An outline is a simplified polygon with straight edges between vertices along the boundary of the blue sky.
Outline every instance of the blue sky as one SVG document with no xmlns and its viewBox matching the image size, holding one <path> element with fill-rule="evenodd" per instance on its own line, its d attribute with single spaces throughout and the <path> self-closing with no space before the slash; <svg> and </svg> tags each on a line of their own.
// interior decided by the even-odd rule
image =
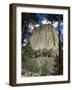
<svg viewBox="0 0 72 90">
<path fill-rule="evenodd" d="M 35 19 L 37 24 L 41 25 L 43 20 L 44 20 L 44 18 L 50 21 L 53 21 L 58 22 L 59 20 L 59 16 L 62 23 L 63 21 L 63 16 L 62 15 L 52 14 L 36 14 L 36 19 Z M 31 34 L 31 33 L 27 31 L 23 36 L 23 41 L 26 40 L 28 41 Z M 61 37 L 63 40 L 63 24 L 60 24 Z M 56 29 L 58 33 L 58 26 L 56 26 Z"/>
<path fill-rule="evenodd" d="M 42 20 L 47 17 L 47 14 L 37 14 L 36 17 L 36 22 L 39 24 L 41 24 Z"/>
</svg>

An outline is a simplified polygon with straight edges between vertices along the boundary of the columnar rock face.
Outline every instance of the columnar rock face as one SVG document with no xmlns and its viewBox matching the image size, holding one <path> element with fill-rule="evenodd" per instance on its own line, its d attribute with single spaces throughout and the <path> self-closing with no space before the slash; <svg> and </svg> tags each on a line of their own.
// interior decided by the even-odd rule
<svg viewBox="0 0 72 90">
<path fill-rule="evenodd" d="M 37 28 L 34 29 L 31 36 L 29 40 L 30 40 L 31 46 L 34 50 L 36 50 L 41 49 L 41 50 L 45 48 L 49 50 L 49 49 L 56 50 L 59 48 L 59 38 L 57 33 L 54 27 L 55 26 L 53 26 L 50 24 L 47 24 L 43 25 L 41 27 Z"/>
<path fill-rule="evenodd" d="M 29 64 L 28 68 L 24 68 L 23 72 L 22 70 L 22 75 L 27 76 L 42 76 L 57 75 L 62 75 L 63 73 L 63 57 L 62 59 L 63 55 L 63 51 L 61 50 L 59 48 L 59 37 L 53 25 L 49 24 L 45 24 L 41 26 L 36 28 L 32 31 L 32 34 L 29 39 L 30 43 L 28 44 L 32 47 L 29 48 L 33 50 L 31 51 L 30 49 L 29 52 L 30 52 L 29 55 L 31 52 L 30 59 L 33 63 L 30 63 L 33 64 L 32 66 L 33 70 L 39 70 L 38 72 L 34 71 L 36 72 L 31 71 L 32 69 L 30 70 L 29 66 L 30 66 L 30 64 L 29 62 L 28 66 Z M 27 59 L 26 59 L 28 63 L 28 53 L 27 55 Z M 59 53 L 59 49 L 60 51 L 60 53 Z M 36 67 L 33 66 L 36 65 Z M 32 55 L 32 59 L 31 57 Z M 28 69 L 29 68 L 29 71 Z"/>
</svg>

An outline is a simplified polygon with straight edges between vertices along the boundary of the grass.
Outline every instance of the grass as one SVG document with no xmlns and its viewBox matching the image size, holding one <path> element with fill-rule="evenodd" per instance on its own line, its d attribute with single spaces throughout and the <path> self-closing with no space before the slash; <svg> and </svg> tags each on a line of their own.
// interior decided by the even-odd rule
<svg viewBox="0 0 72 90">
<path fill-rule="evenodd" d="M 32 58 L 33 57 L 25 56 L 24 57 L 22 61 L 24 68 L 25 68 L 29 71 L 36 73 L 38 73 L 40 69 L 37 64 Z"/>
<path fill-rule="evenodd" d="M 45 62 L 40 68 L 37 63 L 33 58 L 33 57 L 36 53 L 36 51 L 29 47 L 29 43 L 26 47 L 22 47 L 22 68 L 27 69 L 27 70 L 32 72 L 33 73 L 38 73 L 40 70 L 41 72 L 42 77 L 44 74 L 44 76 L 47 75 L 48 71 L 49 73 L 48 69 L 47 64 L 49 62 L 45 61 Z"/>
<path fill-rule="evenodd" d="M 28 56 L 24 56 L 23 61 L 22 59 L 22 63 L 24 67 L 23 68 L 27 69 L 27 70 L 32 72 L 33 73 L 38 73 L 41 69 L 41 76 L 44 76 L 48 74 L 49 73 L 47 65 L 47 61 L 45 61 L 45 62 L 40 68 L 35 61 L 30 57 Z"/>
<path fill-rule="evenodd" d="M 47 65 L 48 62 L 46 60 L 45 62 L 41 67 L 41 75 L 43 76 L 47 75 L 48 71 L 49 73 Z"/>
</svg>

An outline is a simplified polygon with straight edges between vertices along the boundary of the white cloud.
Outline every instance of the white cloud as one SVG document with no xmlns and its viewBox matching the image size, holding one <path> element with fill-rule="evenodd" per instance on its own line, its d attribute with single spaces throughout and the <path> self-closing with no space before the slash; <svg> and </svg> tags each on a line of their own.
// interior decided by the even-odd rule
<svg viewBox="0 0 72 90">
<path fill-rule="evenodd" d="M 28 42 L 27 39 L 24 39 L 23 42 L 26 43 Z"/>
<path fill-rule="evenodd" d="M 34 28 L 34 25 L 31 23 L 29 23 L 28 27 L 29 29 L 29 31 L 31 34 Z"/>
<path fill-rule="evenodd" d="M 44 21 L 43 19 L 41 23 L 44 24 L 48 24 L 48 23 L 47 19 L 44 19 Z"/>
<path fill-rule="evenodd" d="M 40 25 L 41 24 L 36 24 L 35 27 L 39 27 Z"/>
<path fill-rule="evenodd" d="M 53 23 L 53 26 L 56 28 L 58 25 L 58 21 L 57 21 Z"/>
</svg>

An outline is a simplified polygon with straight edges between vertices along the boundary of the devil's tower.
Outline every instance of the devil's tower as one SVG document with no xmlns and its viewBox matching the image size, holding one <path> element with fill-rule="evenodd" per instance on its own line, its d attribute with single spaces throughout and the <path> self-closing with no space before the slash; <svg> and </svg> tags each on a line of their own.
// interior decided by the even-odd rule
<svg viewBox="0 0 72 90">
<path fill-rule="evenodd" d="M 31 46 L 32 48 L 36 50 L 41 49 L 41 50 L 45 48 L 49 50 L 50 49 L 57 50 L 59 47 L 59 38 L 57 33 L 54 27 L 55 26 L 53 26 L 49 24 L 45 24 L 45 25 L 40 26 L 42 27 L 36 28 L 34 29 L 31 36 L 29 40 L 30 40 Z"/>
</svg>

